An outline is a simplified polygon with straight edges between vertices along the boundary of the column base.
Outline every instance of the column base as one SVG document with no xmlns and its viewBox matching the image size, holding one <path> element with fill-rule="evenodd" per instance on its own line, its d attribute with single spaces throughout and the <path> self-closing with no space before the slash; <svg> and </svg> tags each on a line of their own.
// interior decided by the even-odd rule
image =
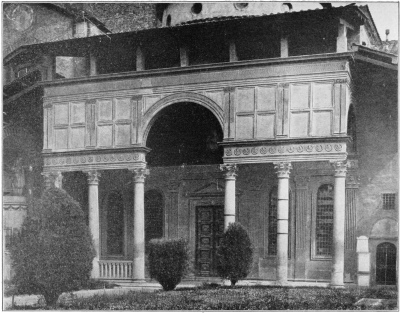
<svg viewBox="0 0 400 313">
<path fill-rule="evenodd" d="M 288 282 L 287 281 L 279 282 L 281 281 L 276 281 L 275 284 L 275 286 L 281 287 L 285 287 L 289 286 Z"/>
</svg>

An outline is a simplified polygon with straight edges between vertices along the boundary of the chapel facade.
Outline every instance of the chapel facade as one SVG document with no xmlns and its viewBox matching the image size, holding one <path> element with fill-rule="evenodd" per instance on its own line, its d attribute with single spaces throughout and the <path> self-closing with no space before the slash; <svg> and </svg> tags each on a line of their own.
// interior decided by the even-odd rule
<svg viewBox="0 0 400 313">
<path fill-rule="evenodd" d="M 22 46 L 4 59 L 4 66 L 10 74 L 23 63 L 34 69 L 21 77 L 12 76 L 4 87 L 6 117 L 4 154 L 10 165 L 8 195 L 14 201 L 7 210 L 8 224 L 22 223 L 26 199 L 51 186 L 66 189 L 85 209 L 96 250 L 92 278 L 142 281 L 148 279 L 145 265 L 147 243 L 154 238 L 186 238 L 193 256 L 191 279 L 205 279 L 216 276 L 215 255 L 222 233 L 230 223 L 238 221 L 248 230 L 254 249 L 253 265 L 248 279 L 274 281 L 280 285 L 296 282 L 311 282 L 340 287 L 346 285 L 397 284 L 398 250 L 397 55 L 376 49 L 382 44 L 367 6 L 352 5 L 337 7 L 309 3 L 307 8 L 296 8 L 297 3 L 194 3 L 159 5 L 156 11 L 161 27 L 120 33 L 107 33 L 86 37 Z"/>
</svg>

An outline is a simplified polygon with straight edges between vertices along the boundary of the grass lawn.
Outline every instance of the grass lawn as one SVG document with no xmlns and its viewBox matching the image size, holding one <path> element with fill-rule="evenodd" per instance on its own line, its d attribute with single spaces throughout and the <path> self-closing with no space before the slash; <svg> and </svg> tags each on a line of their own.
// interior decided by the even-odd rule
<svg viewBox="0 0 400 313">
<path fill-rule="evenodd" d="M 318 288 L 301 288 L 255 287 L 221 287 L 212 288 L 190 288 L 166 292 L 165 291 L 145 292 L 133 291 L 127 294 L 110 296 L 104 295 L 99 295 L 88 298 L 78 298 L 66 303 L 59 303 L 56 309 L 83 310 L 345 310 L 366 309 L 354 306 L 359 299 L 364 298 L 397 299 L 397 289 L 345 289 L 341 290 Z M 392 311 L 398 307 L 394 304 L 380 308 Z M 25 309 L 41 309 L 29 307 L 14 307 L 18 310 Z"/>
</svg>

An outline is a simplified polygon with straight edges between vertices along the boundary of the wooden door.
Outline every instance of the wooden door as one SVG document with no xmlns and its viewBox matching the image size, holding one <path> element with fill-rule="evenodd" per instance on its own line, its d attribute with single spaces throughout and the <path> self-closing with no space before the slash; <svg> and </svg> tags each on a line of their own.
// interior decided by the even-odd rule
<svg viewBox="0 0 400 313">
<path fill-rule="evenodd" d="M 220 240 L 224 231 L 224 219 L 223 206 L 198 206 L 196 209 L 196 268 L 197 276 L 204 276 L 208 277 L 212 276 L 216 276 L 216 251 L 219 246 Z"/>
</svg>

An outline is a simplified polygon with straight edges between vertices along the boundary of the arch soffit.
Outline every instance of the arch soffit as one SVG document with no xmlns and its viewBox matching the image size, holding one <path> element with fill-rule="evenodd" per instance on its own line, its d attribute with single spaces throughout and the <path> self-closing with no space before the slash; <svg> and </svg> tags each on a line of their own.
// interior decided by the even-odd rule
<svg viewBox="0 0 400 313">
<path fill-rule="evenodd" d="M 142 142 L 146 145 L 147 137 L 152 125 L 157 119 L 157 114 L 163 109 L 170 105 L 177 103 L 186 102 L 190 102 L 198 104 L 210 110 L 216 118 L 220 125 L 222 130 L 224 129 L 223 124 L 223 112 L 221 107 L 215 102 L 209 98 L 203 95 L 195 93 L 187 92 L 182 93 L 174 94 L 165 97 L 156 102 L 144 115 L 144 118 L 142 126 L 143 131 L 143 138 Z"/>
</svg>

